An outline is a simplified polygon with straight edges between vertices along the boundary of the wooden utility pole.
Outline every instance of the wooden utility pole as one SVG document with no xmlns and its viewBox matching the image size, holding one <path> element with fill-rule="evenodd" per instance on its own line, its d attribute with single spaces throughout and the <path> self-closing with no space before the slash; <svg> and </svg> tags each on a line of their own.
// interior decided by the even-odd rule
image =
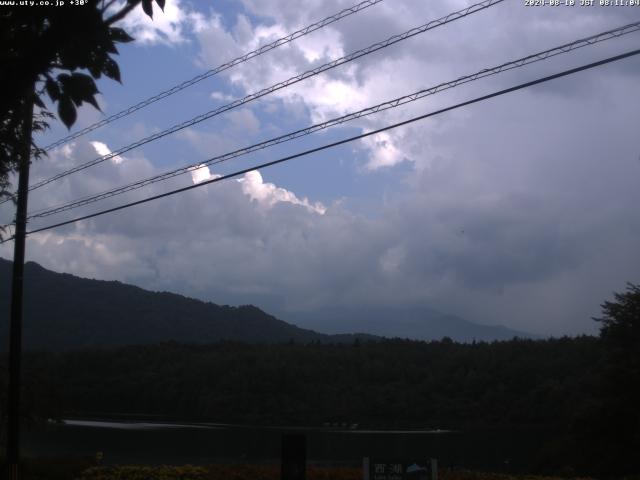
<svg viewBox="0 0 640 480">
<path fill-rule="evenodd" d="M 20 380 L 22 344 L 23 288 L 28 190 L 33 120 L 33 112 L 35 89 L 33 84 L 24 97 L 22 140 L 22 148 L 18 164 L 18 184 L 16 218 L 16 227 L 14 241 L 13 274 L 12 278 L 9 365 L 8 407 L 7 437 L 7 463 L 9 480 L 19 480 L 20 452 L 20 396 L 21 384 Z"/>
</svg>

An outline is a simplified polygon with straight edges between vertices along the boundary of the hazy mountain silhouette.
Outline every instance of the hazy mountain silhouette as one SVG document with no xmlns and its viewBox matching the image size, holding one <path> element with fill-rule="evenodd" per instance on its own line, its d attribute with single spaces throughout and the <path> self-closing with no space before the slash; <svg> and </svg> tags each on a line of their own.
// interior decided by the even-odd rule
<svg viewBox="0 0 640 480">
<path fill-rule="evenodd" d="M 75 348 L 150 344 L 169 341 L 192 343 L 206 343 L 224 339 L 255 343 L 312 342 L 352 342 L 357 338 L 368 338 L 364 336 L 339 335 L 335 336 L 325 335 L 288 324 L 251 305 L 235 307 L 217 305 L 166 292 L 153 292 L 115 281 L 92 280 L 50 271 L 33 262 L 27 262 L 25 266 L 25 292 L 23 341 L 26 349 L 57 350 Z M 0 311 L 3 319 L 0 323 L 0 350 L 6 350 L 9 324 L 10 286 L 12 262 L 0 258 Z"/>
<path fill-rule="evenodd" d="M 427 307 L 365 307 L 361 308 L 331 308 L 307 313 L 281 314 L 277 316 L 298 325 L 325 333 L 365 332 L 378 336 L 408 338 L 422 340 L 439 340 L 446 336 L 460 342 L 506 340 L 516 337 L 525 338 L 536 338 L 531 334 L 514 330 L 498 325 L 484 325 L 471 322 L 456 316 L 443 313 Z"/>
<path fill-rule="evenodd" d="M 252 343 L 315 342 L 352 342 L 356 339 L 376 339 L 370 333 L 394 337 L 437 339 L 447 336 L 459 341 L 503 339 L 527 335 L 500 327 L 482 326 L 432 311 L 427 315 L 408 309 L 368 309 L 348 311 L 329 310 L 298 318 L 287 316 L 287 320 L 306 326 L 301 328 L 281 320 L 252 305 L 235 307 L 218 305 L 166 292 L 153 292 L 115 281 L 92 280 L 48 270 L 33 262 L 27 262 L 25 266 L 25 292 L 23 342 L 26 349 L 59 350 L 73 348 L 152 344 L 169 341 L 189 343 L 208 343 L 225 339 Z M 9 323 L 10 287 L 12 262 L 0 258 L 0 345 L 0 350 L 6 350 Z M 315 328 L 334 334 L 318 333 Z M 348 332 L 368 332 L 353 335 Z"/>
</svg>

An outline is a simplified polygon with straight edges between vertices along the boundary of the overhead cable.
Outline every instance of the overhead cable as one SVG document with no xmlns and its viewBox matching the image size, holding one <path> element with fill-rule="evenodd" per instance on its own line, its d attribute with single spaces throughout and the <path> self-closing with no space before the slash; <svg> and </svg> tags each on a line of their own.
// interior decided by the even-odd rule
<svg viewBox="0 0 640 480">
<path fill-rule="evenodd" d="M 540 61 L 587 46 L 625 35 L 640 30 L 640 21 L 639 21 L 533 54 L 492 67 L 484 69 L 472 74 L 463 76 L 451 81 L 443 83 L 354 112 L 335 118 L 246 147 L 216 156 L 200 162 L 191 164 L 122 186 L 56 206 L 32 212 L 27 219 L 41 218 L 83 206 L 137 189 L 212 165 L 218 164 L 260 150 L 305 136 L 324 129 L 382 111 L 394 108 L 463 84 Z"/>
<path fill-rule="evenodd" d="M 251 171 L 262 169 L 341 145 L 374 135 L 466 106 L 546 82 L 627 58 L 640 54 L 640 48 L 628 52 L 557 73 L 501 90 L 422 115 L 397 123 L 338 141 L 244 169 L 222 176 L 153 196 L 72 219 L 31 230 L 26 234 L 32 234 L 72 224 L 82 220 L 86 220 L 146 203 L 242 175 Z M 3 243 L 13 238 L 9 238 L 0 242 Z"/>
<path fill-rule="evenodd" d="M 295 40 L 344 18 L 383 1 L 384 0 L 366 0 L 351 7 L 345 9 L 318 22 L 312 24 L 253 50 L 181 83 L 138 103 L 86 127 L 79 131 L 64 137 L 46 146 L 44 150 L 50 150 L 124 117 L 129 115 L 154 103 L 215 75 Z"/>
<path fill-rule="evenodd" d="M 431 21 L 421 26 L 413 28 L 401 34 L 395 35 L 387 39 L 312 69 L 237 100 L 156 133 L 90 161 L 77 166 L 46 179 L 40 181 L 30 186 L 31 191 L 67 176 L 101 163 L 143 145 L 179 131 L 230 110 L 314 76 L 407 39 L 488 8 L 505 0 L 485 0 L 468 7 L 449 14 L 436 20 Z"/>
</svg>

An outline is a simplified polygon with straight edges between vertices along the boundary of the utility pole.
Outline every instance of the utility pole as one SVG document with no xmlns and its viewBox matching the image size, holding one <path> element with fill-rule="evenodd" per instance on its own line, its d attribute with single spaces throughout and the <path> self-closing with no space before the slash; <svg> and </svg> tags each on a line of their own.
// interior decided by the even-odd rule
<svg viewBox="0 0 640 480">
<path fill-rule="evenodd" d="M 22 340 L 23 293 L 27 206 L 33 120 L 35 85 L 32 83 L 24 98 L 22 137 L 22 148 L 18 164 L 19 177 L 18 182 L 16 217 L 16 227 L 14 241 L 13 274 L 12 278 L 9 363 L 8 407 L 7 436 L 7 463 L 9 480 L 19 480 L 20 452 L 20 396 L 21 384 L 20 380 Z"/>
</svg>

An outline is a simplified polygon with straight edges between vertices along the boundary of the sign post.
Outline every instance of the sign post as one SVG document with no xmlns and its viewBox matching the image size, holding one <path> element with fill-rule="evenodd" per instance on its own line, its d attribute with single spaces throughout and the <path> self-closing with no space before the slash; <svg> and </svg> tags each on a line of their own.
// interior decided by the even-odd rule
<svg viewBox="0 0 640 480">
<path fill-rule="evenodd" d="M 281 480 L 305 480 L 306 474 L 306 436 L 303 434 L 289 434 L 285 433 L 282 437 Z"/>
<path fill-rule="evenodd" d="M 18 185 L 16 215 L 15 224 L 13 270 L 12 278 L 11 295 L 9 357 L 9 377 L 7 401 L 7 456 L 8 476 L 9 480 L 18 480 L 20 476 L 20 409 L 22 333 L 24 268 L 27 215 L 27 208 L 29 173 L 35 89 L 35 85 L 31 85 L 24 98 L 24 112 L 22 128 L 22 149 L 21 156 L 18 160 Z"/>
</svg>

